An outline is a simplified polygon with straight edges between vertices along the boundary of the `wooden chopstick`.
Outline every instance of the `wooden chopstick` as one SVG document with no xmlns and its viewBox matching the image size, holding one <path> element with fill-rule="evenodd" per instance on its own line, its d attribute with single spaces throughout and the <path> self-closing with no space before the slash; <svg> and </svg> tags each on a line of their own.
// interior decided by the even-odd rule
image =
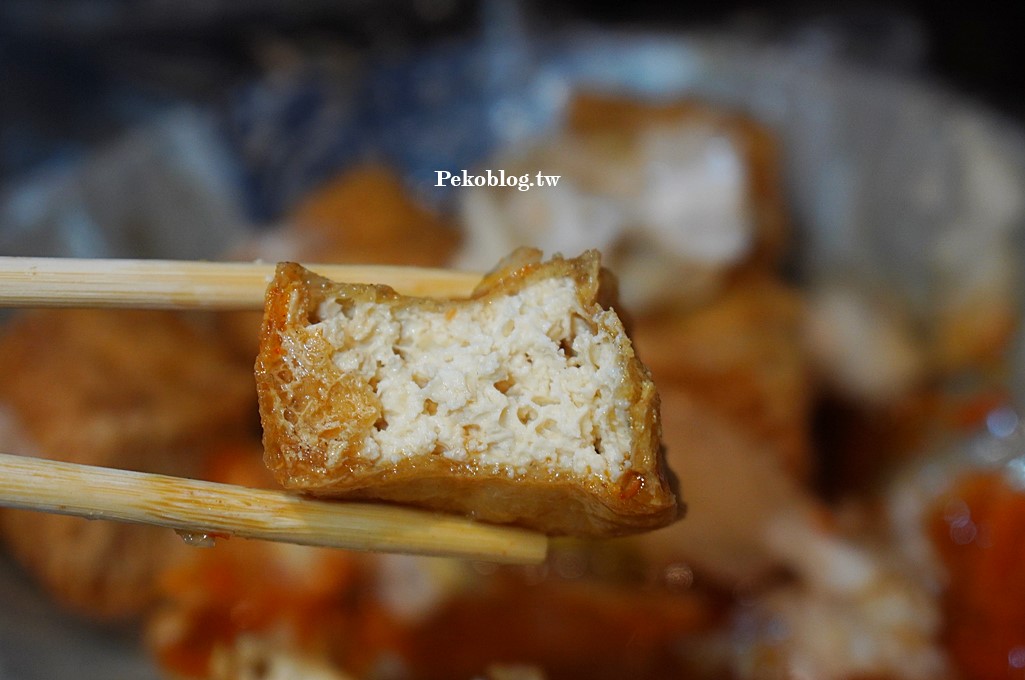
<svg viewBox="0 0 1025 680">
<path fill-rule="evenodd" d="M 155 309 L 263 309 L 266 287 L 273 276 L 275 264 L 263 263 L 119 259 L 37 258 L 0 256 L 0 307 L 125 307 Z M 468 295 L 480 280 L 481 274 L 442 269 L 375 265 L 333 265 L 309 264 L 305 267 L 338 282 L 387 284 L 403 294 L 436 297 L 460 297 Z"/>
<path fill-rule="evenodd" d="M 544 535 L 522 529 L 483 524 L 461 517 L 385 505 L 313 500 L 285 492 L 259 489 L 5 454 L 0 454 L 0 506 L 160 526 L 174 529 L 186 535 L 220 537 L 235 536 L 299 544 L 359 550 L 445 556 L 515 564 L 540 563 L 546 555 L 547 539 Z"/>
<path fill-rule="evenodd" d="M 190 536 L 233 536 L 348 549 L 459 557 L 509 563 L 537 563 L 544 559 L 548 541 L 544 535 L 520 529 L 482 524 L 465 518 L 385 505 L 318 501 L 287 493 L 10 455 L 0 453 L 0 506 L 169 527 Z M 0 257 L 0 306 L 61 307 L 123 307 L 157 309 L 263 309 L 265 290 L 274 273 L 274 264 L 148 260 Z M 307 267 L 335 281 L 384 283 L 408 295 L 458 297 L 468 295 L 480 280 L 480 274 L 437 269 L 391 266 L 314 264 Z"/>
</svg>

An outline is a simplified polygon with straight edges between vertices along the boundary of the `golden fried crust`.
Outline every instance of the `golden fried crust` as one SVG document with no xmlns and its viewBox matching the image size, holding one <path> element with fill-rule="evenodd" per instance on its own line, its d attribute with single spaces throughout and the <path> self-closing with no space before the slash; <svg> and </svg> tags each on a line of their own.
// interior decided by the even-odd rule
<svg viewBox="0 0 1025 680">
<path fill-rule="evenodd" d="M 322 496 L 387 500 L 473 515 L 481 520 L 531 527 L 554 534 L 611 535 L 646 530 L 670 523 L 678 513 L 661 456 L 658 399 L 655 387 L 621 331 L 619 341 L 626 360 L 627 379 L 617 386 L 615 398 L 629 403 L 631 468 L 615 482 L 533 468 L 512 478 L 503 470 L 482 468 L 471 456 L 462 462 L 432 455 L 407 457 L 394 464 L 378 465 L 359 455 L 364 441 L 383 411 L 373 388 L 357 376 L 341 372 L 331 361 L 334 349 L 310 323 L 321 301 L 330 297 L 444 312 L 460 305 L 479 305 L 516 292 L 543 278 L 571 277 L 585 310 L 601 312 L 596 302 L 601 275 L 598 253 L 592 252 L 573 260 L 558 258 L 542 263 L 538 251 L 517 251 L 496 270 L 484 278 L 470 299 L 449 301 L 405 297 L 384 286 L 335 284 L 291 263 L 281 264 L 268 291 L 256 373 L 267 465 L 284 487 Z M 333 463 L 327 461 L 328 440 L 345 441 L 344 455 Z"/>
</svg>

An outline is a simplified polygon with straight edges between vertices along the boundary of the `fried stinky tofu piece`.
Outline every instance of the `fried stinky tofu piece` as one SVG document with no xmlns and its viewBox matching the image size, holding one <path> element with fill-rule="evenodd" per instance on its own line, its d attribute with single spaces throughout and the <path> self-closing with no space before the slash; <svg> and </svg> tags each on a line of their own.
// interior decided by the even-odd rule
<svg viewBox="0 0 1025 680">
<path fill-rule="evenodd" d="M 233 256 L 246 260 L 285 261 L 348 264 L 376 264 L 433 267 L 447 266 L 460 239 L 458 230 L 412 197 L 395 171 L 376 163 L 367 163 L 351 168 L 310 193 L 286 216 L 284 226 L 261 236 L 238 250 Z M 251 363 L 256 353 L 261 317 L 260 312 L 229 312 L 218 315 L 219 322 L 237 353 Z"/>
<path fill-rule="evenodd" d="M 757 274 L 735 281 L 712 302 L 693 310 L 638 317 L 632 331 L 637 351 L 665 392 L 668 388 L 688 394 L 759 444 L 759 448 L 775 456 L 783 469 L 798 480 L 807 481 L 813 472 L 811 426 L 815 382 L 802 339 L 803 304 L 798 293 L 772 276 Z M 664 420 L 677 417 L 663 408 Z"/>
<path fill-rule="evenodd" d="M 175 443 L 186 439 L 201 440 L 224 425 L 245 422 L 245 415 L 255 398 L 252 378 L 243 365 L 231 363 L 212 330 L 177 313 L 128 310 L 54 310 L 27 313 L 11 322 L 0 339 L 0 369 L 5 377 L 0 386 L 0 398 L 12 408 L 29 435 L 48 451 L 75 458 L 78 444 L 87 443 L 92 450 L 121 450 Z M 123 467 L 146 466 L 145 452 L 135 451 L 136 461 L 125 458 Z"/>
<path fill-rule="evenodd" d="M 682 481 L 687 501 L 687 518 L 668 527 L 632 539 L 654 566 L 663 566 L 683 561 L 714 581 L 731 587 L 739 583 L 756 583 L 779 568 L 782 560 L 766 546 L 767 528 L 776 517 L 790 513 L 806 513 L 815 503 L 811 495 L 783 470 L 767 443 L 753 437 L 735 421 L 723 417 L 702 400 L 672 385 L 660 387 L 664 420 L 663 440 L 666 446 L 668 463 Z"/>
<path fill-rule="evenodd" d="M 807 488 L 815 469 L 811 439 L 815 379 L 802 342 L 803 302 L 795 291 L 772 276 L 753 274 L 735 280 L 710 303 L 696 308 L 638 317 L 633 326 L 634 345 L 660 387 L 664 439 L 668 463 L 683 481 L 688 505 L 687 520 L 640 538 L 645 552 L 656 564 L 685 560 L 721 583 L 747 582 L 762 577 L 779 567 L 779 559 L 765 547 L 766 524 L 777 514 L 813 503 Z"/>
<path fill-rule="evenodd" d="M 624 134 L 668 126 L 707 127 L 730 141 L 744 162 L 745 182 L 754 230 L 754 244 L 748 257 L 747 263 L 760 268 L 775 269 L 787 248 L 788 230 L 781 175 L 778 142 L 767 128 L 743 114 L 693 101 L 681 101 L 654 103 L 597 93 L 581 92 L 572 97 L 565 126 L 570 133 L 601 140 L 606 144 L 621 145 Z"/>
<path fill-rule="evenodd" d="M 321 262 L 390 264 L 420 266 L 441 266 L 448 262 L 459 240 L 459 232 L 412 198 L 395 172 L 382 165 L 372 163 L 355 167 L 311 193 L 294 208 L 288 218 L 294 236 L 307 253 L 306 257 Z"/>
<path fill-rule="evenodd" d="M 241 247 L 234 255 L 243 259 L 349 264 L 377 264 L 433 267 L 447 265 L 460 240 L 460 232 L 434 212 L 414 199 L 393 170 L 376 163 L 366 163 L 347 170 L 305 196 L 284 218 L 284 225 L 279 229 L 266 233 Z"/>
<path fill-rule="evenodd" d="M 49 310 L 27 313 L 11 321 L 0 338 L 0 403 L 4 417 L 4 448 L 10 452 L 87 464 L 184 476 L 195 476 L 210 442 L 253 427 L 255 395 L 250 371 L 228 360 L 213 333 L 173 313 L 133 311 Z M 169 530 L 24 511 L 6 510 L 0 513 L 0 533 L 14 557 L 62 604 L 89 617 L 104 619 L 126 618 L 140 613 L 152 599 L 155 574 L 187 547 Z"/>
<path fill-rule="evenodd" d="M 635 313 L 702 305 L 717 295 L 738 272 L 770 272 L 778 266 L 786 243 L 787 224 L 776 143 L 770 131 L 746 116 L 695 102 L 643 102 L 622 97 L 577 93 L 570 101 L 564 129 L 532 144 L 512 146 L 488 162 L 526 180 L 543 172 L 557 183 L 527 191 L 522 186 L 469 187 L 459 191 L 459 207 L 467 234 L 456 260 L 460 266 L 481 270 L 517 246 L 529 245 L 553 252 L 577 252 L 590 248 L 602 250 L 604 261 L 621 277 L 621 298 Z"/>
<path fill-rule="evenodd" d="M 256 372 L 267 464 L 284 487 L 317 495 L 386 500 L 469 514 L 484 521 L 518 524 L 554 534 L 605 536 L 647 530 L 667 524 L 677 517 L 677 506 L 661 456 L 658 394 L 614 311 L 599 304 L 602 274 L 598 252 L 541 262 L 541 252 L 521 248 L 484 279 L 468 300 L 445 300 L 405 297 L 385 286 L 336 284 L 291 263 L 280 264 L 268 292 Z"/>
</svg>

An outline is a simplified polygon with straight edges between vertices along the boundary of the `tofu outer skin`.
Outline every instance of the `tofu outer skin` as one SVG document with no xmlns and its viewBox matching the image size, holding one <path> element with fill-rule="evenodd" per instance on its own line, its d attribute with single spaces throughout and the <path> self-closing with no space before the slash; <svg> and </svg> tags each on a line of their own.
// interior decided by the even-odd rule
<svg viewBox="0 0 1025 680">
<path fill-rule="evenodd" d="M 320 497 L 391 501 L 471 516 L 483 521 L 527 527 L 553 535 L 607 537 L 656 529 L 677 519 L 680 511 L 660 444 L 659 396 L 648 374 L 619 325 L 617 341 L 626 378 L 615 386 L 615 398 L 629 404 L 629 468 L 614 481 L 593 475 L 579 475 L 570 470 L 553 471 L 537 464 L 515 474 L 479 465 L 472 455 L 459 461 L 436 455 L 416 455 L 385 465 L 362 457 L 363 444 L 383 414 L 374 388 L 360 375 L 342 372 L 331 360 L 337 349 L 313 326 L 322 302 L 332 299 L 394 306 L 407 305 L 442 313 L 457 305 L 483 305 L 548 278 L 571 278 L 580 304 L 594 321 L 604 310 L 598 299 L 609 292 L 611 278 L 600 266 L 600 255 L 592 250 L 574 259 L 555 258 L 541 263 L 539 250 L 519 249 L 485 277 L 468 300 L 440 300 L 402 296 L 387 286 L 334 283 L 294 263 L 280 263 L 268 291 L 255 371 L 264 436 L 265 463 L 283 487 Z M 330 416 L 335 423 L 330 438 L 344 445 L 344 454 L 329 456 L 323 423 Z"/>
</svg>

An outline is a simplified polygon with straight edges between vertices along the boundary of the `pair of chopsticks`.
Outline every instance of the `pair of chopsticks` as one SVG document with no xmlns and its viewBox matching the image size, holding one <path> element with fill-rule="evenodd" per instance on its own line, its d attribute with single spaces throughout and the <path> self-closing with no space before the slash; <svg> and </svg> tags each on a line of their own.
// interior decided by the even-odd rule
<svg viewBox="0 0 1025 680">
<path fill-rule="evenodd" d="M 188 536 L 233 536 L 359 550 L 457 557 L 507 563 L 539 563 L 547 552 L 547 538 L 542 534 L 512 527 L 491 526 L 460 517 L 386 505 L 313 500 L 288 493 L 11 455 L 0 453 L 0 506 L 168 527 Z M 114 307 L 160 309 L 263 309 L 265 290 L 274 273 L 274 264 L 138 260 L 0 257 L 0 307 Z M 388 284 L 401 293 L 424 296 L 466 296 L 480 280 L 479 274 L 422 268 L 381 266 L 309 265 L 310 269 L 333 280 Z"/>
</svg>

